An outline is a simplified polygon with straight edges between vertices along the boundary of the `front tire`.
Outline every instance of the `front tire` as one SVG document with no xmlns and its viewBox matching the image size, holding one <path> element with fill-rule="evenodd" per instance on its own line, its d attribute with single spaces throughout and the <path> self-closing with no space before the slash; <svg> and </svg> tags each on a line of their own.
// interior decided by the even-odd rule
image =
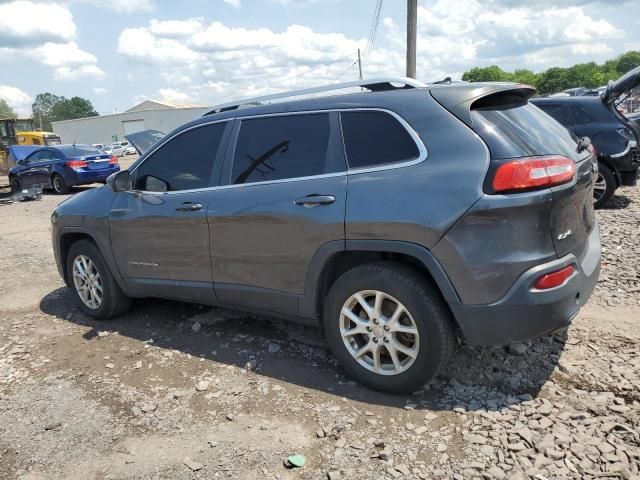
<svg viewBox="0 0 640 480">
<path fill-rule="evenodd" d="M 394 393 L 404 393 L 418 390 L 436 376 L 445 366 L 454 348 L 453 319 L 436 286 L 409 267 L 391 262 L 376 262 L 358 266 L 346 272 L 333 284 L 325 301 L 323 324 L 328 343 L 341 366 L 356 380 L 372 389 Z"/>
<path fill-rule="evenodd" d="M 617 187 L 617 183 L 613 174 L 609 168 L 602 164 L 598 164 L 598 175 L 594 184 L 594 208 L 598 209 L 604 206 L 610 199 L 613 195 Z"/>
<path fill-rule="evenodd" d="M 11 177 L 10 181 L 11 191 L 15 193 L 16 192 L 18 192 L 22 190 L 22 186 L 20 180 L 16 177 Z"/>
<path fill-rule="evenodd" d="M 72 245 L 68 252 L 66 261 L 67 283 L 73 291 L 80 306 L 85 313 L 92 317 L 100 319 L 108 319 L 120 315 L 129 309 L 131 302 L 130 298 L 125 295 L 116 282 L 103 257 L 94 243 L 88 240 L 79 240 Z"/>
<path fill-rule="evenodd" d="M 55 173 L 52 177 L 51 181 L 53 189 L 56 194 L 66 194 L 70 192 L 70 188 L 61 176 Z"/>
</svg>

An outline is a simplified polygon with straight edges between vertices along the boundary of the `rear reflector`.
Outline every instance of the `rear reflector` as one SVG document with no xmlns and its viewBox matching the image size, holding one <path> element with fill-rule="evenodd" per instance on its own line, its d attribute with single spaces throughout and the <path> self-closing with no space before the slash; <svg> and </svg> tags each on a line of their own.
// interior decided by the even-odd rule
<svg viewBox="0 0 640 480">
<path fill-rule="evenodd" d="M 518 191 L 550 187 L 570 182 L 574 177 L 576 169 L 575 163 L 572 159 L 562 156 L 543 156 L 539 157 L 527 157 L 501 163 L 495 172 L 492 184 L 494 192 Z"/>
<path fill-rule="evenodd" d="M 117 157 L 113 156 L 111 156 L 109 160 L 109 164 L 111 165 L 118 164 L 118 160 Z"/>
<path fill-rule="evenodd" d="M 66 162 L 66 165 L 73 169 L 85 168 L 89 165 L 86 161 L 80 160 L 72 160 Z"/>
<path fill-rule="evenodd" d="M 567 279 L 571 277 L 576 270 L 575 265 L 570 265 L 557 271 L 543 275 L 534 283 L 534 288 L 541 290 L 550 289 L 562 285 Z"/>
</svg>

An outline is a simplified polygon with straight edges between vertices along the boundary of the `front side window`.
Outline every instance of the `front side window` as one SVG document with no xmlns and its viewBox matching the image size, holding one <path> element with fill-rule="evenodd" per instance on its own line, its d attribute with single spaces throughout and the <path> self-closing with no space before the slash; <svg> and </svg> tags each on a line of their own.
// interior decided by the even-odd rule
<svg viewBox="0 0 640 480">
<path fill-rule="evenodd" d="M 413 160 L 418 158 L 420 152 L 415 142 L 405 127 L 394 117 L 389 113 L 378 111 L 354 111 L 352 112 L 341 112 L 341 121 L 345 147 L 349 168 L 375 167 L 381 165 Z"/>
<path fill-rule="evenodd" d="M 138 190 L 162 192 L 195 189 L 209 186 L 215 160 L 223 135 L 227 123 L 218 123 L 202 126 L 182 133 L 171 139 L 156 151 L 138 168 L 134 188 Z"/>
<path fill-rule="evenodd" d="M 330 138 L 330 128 L 329 115 L 325 113 L 268 117 L 242 120 L 234 155 L 231 177 L 231 184 L 237 184 L 278 180 L 311 176 L 329 173 L 334 170 L 329 146 Z"/>
</svg>

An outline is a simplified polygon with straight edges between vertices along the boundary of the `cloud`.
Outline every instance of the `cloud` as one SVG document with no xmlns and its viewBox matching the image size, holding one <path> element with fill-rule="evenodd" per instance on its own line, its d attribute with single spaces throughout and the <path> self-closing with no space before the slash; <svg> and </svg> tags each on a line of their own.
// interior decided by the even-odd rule
<svg viewBox="0 0 640 480">
<path fill-rule="evenodd" d="M 226 3 L 237 9 L 241 7 L 241 0 L 222 0 Z"/>
<path fill-rule="evenodd" d="M 76 33 L 76 27 L 71 14 L 66 8 L 52 4 L 38 4 L 28 1 L 16 1 L 14 2 L 0 4 L 0 46 L 12 48 L 27 48 L 47 42 L 66 42 L 72 40 Z"/>
<path fill-rule="evenodd" d="M 144 27 L 140 28 L 128 28 L 122 31 L 119 37 L 117 51 L 124 56 L 137 62 L 153 65 L 183 65 L 193 62 L 198 59 L 198 54 L 185 45 L 184 42 L 169 38 L 162 38 L 153 34 L 149 28 Z"/>
<path fill-rule="evenodd" d="M 155 19 L 152 19 L 150 24 L 149 31 L 156 36 L 166 38 L 181 38 L 190 36 L 193 32 L 198 31 L 202 28 L 202 20 L 198 18 L 194 18 L 186 20 L 177 20 L 159 21 Z"/>
<path fill-rule="evenodd" d="M 147 12 L 155 9 L 155 2 L 152 0 L 68 0 L 68 3 L 83 3 L 92 5 L 101 8 L 105 8 L 120 13 L 128 14 L 138 12 Z"/>
<path fill-rule="evenodd" d="M 0 85 L 0 98 L 5 100 L 10 107 L 19 115 L 30 115 L 33 98 L 28 94 L 18 88 L 6 85 Z"/>
<path fill-rule="evenodd" d="M 108 93 L 108 90 L 104 88 L 100 87 L 96 87 L 91 90 L 97 95 L 104 95 Z"/>
<path fill-rule="evenodd" d="M 65 66 L 56 68 L 54 71 L 54 79 L 64 81 L 75 80 L 82 77 L 87 77 L 97 79 L 103 78 L 105 74 L 100 68 L 95 65 L 83 65 L 78 67 L 69 67 Z"/>
</svg>

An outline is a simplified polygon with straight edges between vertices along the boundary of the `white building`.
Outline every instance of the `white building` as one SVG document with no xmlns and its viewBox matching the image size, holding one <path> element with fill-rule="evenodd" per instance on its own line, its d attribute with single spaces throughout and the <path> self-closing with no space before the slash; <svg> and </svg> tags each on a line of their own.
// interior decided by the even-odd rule
<svg viewBox="0 0 640 480">
<path fill-rule="evenodd" d="M 201 106 L 181 106 L 147 100 L 122 113 L 54 122 L 52 124 L 53 131 L 59 135 L 63 144 L 77 143 L 86 144 L 110 144 L 117 141 L 125 140 L 124 136 L 142 130 L 152 129 L 167 133 L 175 128 L 204 114 L 211 109 Z"/>
</svg>

